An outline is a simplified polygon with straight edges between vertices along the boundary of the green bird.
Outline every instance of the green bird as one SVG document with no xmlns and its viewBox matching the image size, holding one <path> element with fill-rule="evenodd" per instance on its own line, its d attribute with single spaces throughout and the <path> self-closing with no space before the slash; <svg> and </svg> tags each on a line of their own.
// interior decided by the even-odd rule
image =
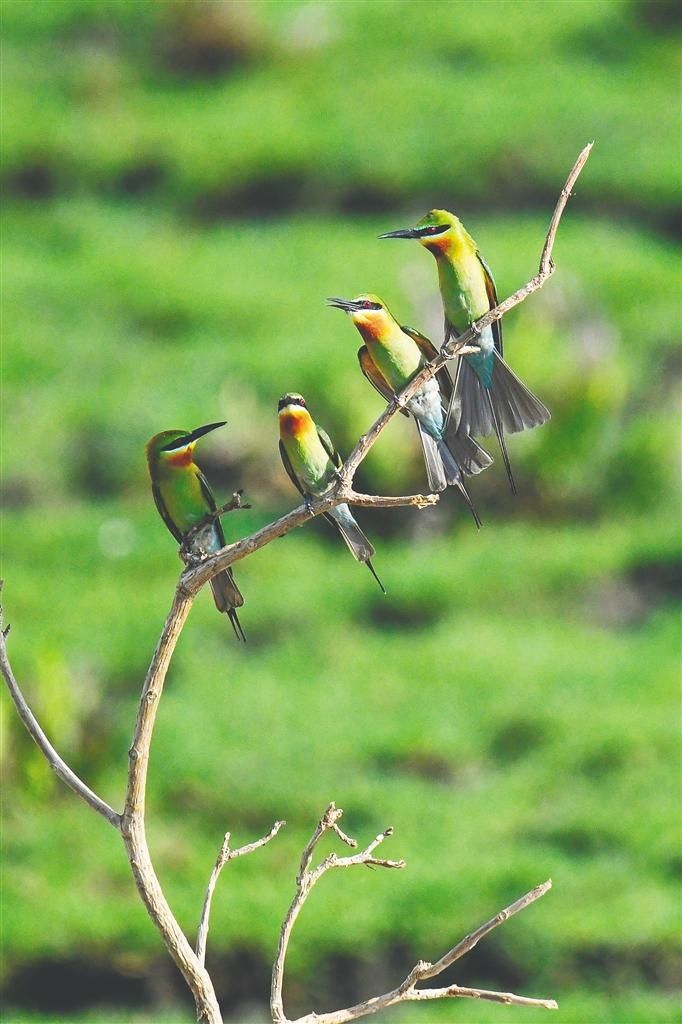
<svg viewBox="0 0 682 1024">
<path fill-rule="evenodd" d="M 302 495 L 309 510 L 312 497 L 322 495 L 336 477 L 342 465 L 342 460 L 325 431 L 314 422 L 301 395 L 296 393 L 288 393 L 279 400 L 278 409 L 280 434 L 279 449 L 283 465 L 293 484 Z M 385 589 L 374 568 L 371 560 L 375 553 L 375 549 L 357 523 L 347 504 L 343 503 L 326 513 L 325 517 L 340 533 L 354 557 L 367 566 L 385 595 Z"/>
<path fill-rule="evenodd" d="M 457 487 L 465 500 L 478 527 L 482 524 L 464 483 L 463 476 L 477 474 L 492 463 L 491 456 L 447 413 L 452 401 L 453 383 L 447 370 L 444 366 L 434 377 L 425 382 L 407 402 L 403 413 L 414 418 L 421 442 L 430 489 L 441 492 L 448 484 Z M 330 298 L 327 303 L 348 313 L 364 342 L 357 354 L 363 375 L 388 402 L 429 362 L 437 355 L 437 350 L 430 340 L 413 328 L 401 326 L 378 296 L 367 293 L 354 299 Z"/>
<path fill-rule="evenodd" d="M 200 437 L 224 425 L 223 421 L 202 426 L 190 432 L 183 430 L 166 430 L 153 436 L 146 445 L 147 460 L 155 504 L 169 531 L 181 545 L 188 540 L 187 534 L 210 513 L 216 510 L 216 503 L 206 478 L 193 460 L 194 446 Z M 245 602 L 234 580 L 231 567 L 211 578 L 210 582 L 216 606 L 220 612 L 226 613 L 238 639 L 246 641 L 236 610 Z M 188 547 L 191 552 L 202 555 L 214 553 L 226 544 L 220 519 L 216 518 L 198 529 L 189 539 Z"/>
<path fill-rule="evenodd" d="M 458 423 L 468 433 L 485 436 L 495 433 L 499 443 L 512 492 L 517 493 L 503 433 L 516 433 L 542 424 L 550 418 L 550 412 L 517 377 L 502 357 L 503 353 L 501 320 L 482 330 L 477 342 L 479 352 L 458 358 L 452 407 Z M 436 259 L 440 290 L 445 316 L 445 342 L 464 333 L 468 327 L 498 303 L 493 277 L 475 242 L 455 215 L 445 210 L 431 210 L 414 228 L 385 232 L 380 238 L 416 238 Z"/>
</svg>

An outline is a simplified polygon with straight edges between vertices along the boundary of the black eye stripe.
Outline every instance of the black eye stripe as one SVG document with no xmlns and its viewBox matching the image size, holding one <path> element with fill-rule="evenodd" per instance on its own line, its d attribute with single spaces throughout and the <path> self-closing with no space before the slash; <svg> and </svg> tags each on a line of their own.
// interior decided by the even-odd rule
<svg viewBox="0 0 682 1024">
<path fill-rule="evenodd" d="M 299 396 L 286 395 L 278 401 L 278 412 L 290 405 L 296 405 L 305 408 L 306 406 L 305 400 Z"/>
<path fill-rule="evenodd" d="M 418 237 L 425 237 L 439 234 L 448 231 L 449 225 L 437 225 L 427 226 L 418 230 Z"/>
<path fill-rule="evenodd" d="M 370 310 L 379 310 L 382 308 L 381 304 L 367 300 L 363 302 L 363 308 Z"/>
</svg>

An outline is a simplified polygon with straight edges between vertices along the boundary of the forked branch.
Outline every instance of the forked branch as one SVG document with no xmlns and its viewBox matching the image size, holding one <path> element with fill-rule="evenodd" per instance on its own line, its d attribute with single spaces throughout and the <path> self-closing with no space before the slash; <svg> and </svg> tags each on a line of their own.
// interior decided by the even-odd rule
<svg viewBox="0 0 682 1024">
<path fill-rule="evenodd" d="M 348 845 L 354 847 L 358 844 L 339 829 L 338 821 L 344 812 L 332 802 L 324 813 L 303 852 L 296 882 L 296 893 L 282 925 L 277 954 L 273 968 L 271 992 L 271 1013 L 274 1024 L 344 1024 L 400 1003 L 449 998 L 469 998 L 506 1004 L 556 1009 L 558 1004 L 554 1000 L 532 998 L 509 993 L 451 985 L 445 988 L 431 989 L 417 989 L 418 982 L 435 977 L 476 946 L 478 942 L 495 928 L 543 896 L 551 887 L 551 880 L 539 885 L 503 910 L 455 945 L 434 964 L 420 960 L 395 989 L 350 1007 L 322 1014 L 311 1013 L 290 1022 L 284 1011 L 282 995 L 286 955 L 294 924 L 313 887 L 326 872 L 332 868 L 365 865 L 402 869 L 406 862 L 374 858 L 374 849 L 393 832 L 390 828 L 380 834 L 360 853 L 342 858 L 331 852 L 315 869 L 310 867 L 315 848 L 326 832 L 333 831 Z"/>
<path fill-rule="evenodd" d="M 326 872 L 334 868 L 342 868 L 360 865 L 401 869 L 406 863 L 374 857 L 374 850 L 393 832 L 390 827 L 375 837 L 364 850 L 354 855 L 341 857 L 332 852 L 312 870 L 310 866 L 316 847 L 326 832 L 332 831 L 349 847 L 356 848 L 358 844 L 341 829 L 338 823 L 344 811 L 331 802 L 324 812 L 303 852 L 296 881 L 296 891 L 281 928 L 277 953 L 273 968 L 271 988 L 271 1013 L 274 1024 L 288 1024 L 283 1005 L 283 988 L 285 963 L 290 937 L 296 920 L 312 888 Z M 310 1015 L 310 1021 L 317 1019 L 317 1015 Z"/>
<path fill-rule="evenodd" d="M 196 943 L 196 955 L 201 965 L 205 965 L 205 957 L 211 907 L 213 895 L 219 876 L 224 866 L 230 861 L 254 851 L 270 841 L 286 823 L 284 820 L 277 820 L 268 834 L 258 840 L 231 851 L 229 844 L 231 836 L 230 831 L 225 834 L 218 856 L 210 877 L 202 909 Z"/>
<path fill-rule="evenodd" d="M 0 670 L 19 715 L 29 734 L 43 754 L 50 766 L 58 777 L 78 796 L 117 829 L 120 825 L 120 815 L 79 778 L 60 756 L 47 738 L 43 730 L 28 705 L 15 678 L 7 653 L 7 638 L 9 627 L 3 628 L 2 611 L 0 606 Z M 4 583 L 0 579 L 0 593 Z"/>
</svg>

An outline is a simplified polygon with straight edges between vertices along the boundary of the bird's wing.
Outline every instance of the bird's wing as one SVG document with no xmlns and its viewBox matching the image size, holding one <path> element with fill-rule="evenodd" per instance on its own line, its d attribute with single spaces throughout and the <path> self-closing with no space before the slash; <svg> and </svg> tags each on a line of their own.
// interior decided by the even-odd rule
<svg viewBox="0 0 682 1024">
<path fill-rule="evenodd" d="M 316 428 L 319 440 L 336 469 L 340 469 L 343 463 L 341 458 L 328 435 L 322 428 L 316 425 Z"/>
<path fill-rule="evenodd" d="M 202 494 L 208 506 L 207 511 L 215 512 L 217 506 L 215 500 L 207 480 L 202 472 L 198 469 L 197 474 Z M 220 518 L 215 518 L 215 529 L 220 541 L 221 546 L 225 546 L 225 538 Z"/>
<path fill-rule="evenodd" d="M 162 518 L 168 529 L 176 540 L 182 544 L 183 536 L 177 527 L 170 516 L 164 501 L 160 490 L 156 484 L 152 482 L 152 492 L 155 504 Z"/>
<path fill-rule="evenodd" d="M 425 358 L 430 362 L 439 354 L 435 346 L 427 337 L 417 330 L 408 326 L 401 326 L 402 331 L 414 340 L 422 352 Z M 444 406 L 448 408 L 452 399 L 453 389 L 453 382 L 446 365 L 435 375 L 444 399 Z"/>
<path fill-rule="evenodd" d="M 477 250 L 476 255 L 484 273 L 485 285 L 489 303 L 489 308 L 491 309 L 498 305 L 498 299 L 495 284 L 489 267 L 480 252 Z M 494 321 L 491 326 L 496 350 L 501 357 L 503 353 L 502 328 L 500 320 Z"/>
<path fill-rule="evenodd" d="M 290 479 L 298 491 L 304 496 L 305 493 L 297 478 L 284 445 L 280 439 L 279 444 L 279 449 L 282 463 Z"/>
<path fill-rule="evenodd" d="M 364 344 L 358 351 L 358 360 L 363 374 L 370 383 L 381 396 L 388 402 L 392 401 L 394 397 L 394 393 L 381 373 L 377 368 L 372 360 L 367 348 Z M 403 415 L 408 416 L 407 410 L 401 409 Z"/>
</svg>

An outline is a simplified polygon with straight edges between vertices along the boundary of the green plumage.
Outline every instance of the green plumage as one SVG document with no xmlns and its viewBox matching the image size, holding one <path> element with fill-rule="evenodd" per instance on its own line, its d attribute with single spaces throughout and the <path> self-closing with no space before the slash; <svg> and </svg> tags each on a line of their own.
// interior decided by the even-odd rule
<svg viewBox="0 0 682 1024">
<path fill-rule="evenodd" d="M 179 430 L 164 431 L 154 436 L 147 444 L 147 457 L 154 501 L 165 524 L 177 541 L 198 556 L 204 556 L 220 550 L 226 544 L 220 518 L 210 519 L 192 535 L 191 531 L 216 509 L 216 503 L 206 478 L 193 460 L 192 454 L 197 438 L 223 424 L 210 424 L 189 433 Z M 238 638 L 244 640 L 245 636 L 235 609 L 243 605 L 243 598 L 234 580 L 232 571 L 229 567 L 212 578 L 210 582 L 217 609 L 228 616 Z"/>
</svg>

